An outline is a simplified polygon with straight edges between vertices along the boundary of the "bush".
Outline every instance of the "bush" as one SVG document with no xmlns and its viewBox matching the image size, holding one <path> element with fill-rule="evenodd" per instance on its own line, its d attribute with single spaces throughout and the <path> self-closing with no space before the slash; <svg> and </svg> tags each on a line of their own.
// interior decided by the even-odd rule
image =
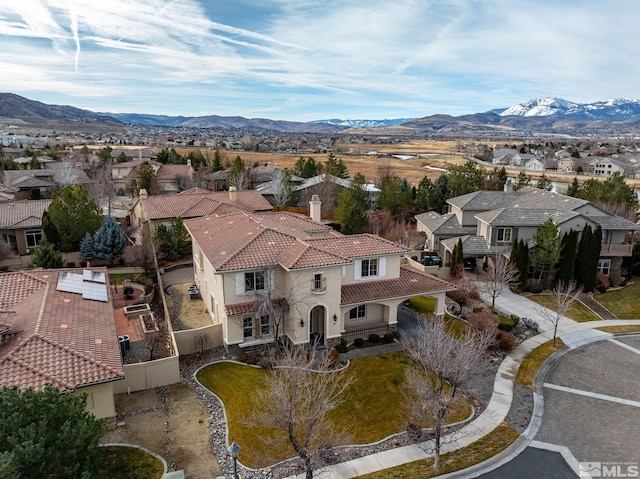
<svg viewBox="0 0 640 479">
<path fill-rule="evenodd" d="M 498 328 L 503 331 L 509 331 L 513 329 L 517 323 L 517 321 L 514 321 L 511 316 L 507 316 L 499 315 L 499 321 Z"/>
<path fill-rule="evenodd" d="M 394 337 L 393 333 L 385 333 L 382 339 L 383 344 L 389 344 L 394 342 Z"/>
<path fill-rule="evenodd" d="M 473 313 L 480 313 L 484 311 L 484 308 L 482 307 L 474 307 L 473 309 Z"/>
<path fill-rule="evenodd" d="M 377 344 L 380 343 L 381 339 L 379 335 L 374 333 L 371 333 L 368 338 L 369 342 L 373 344 Z"/>
<path fill-rule="evenodd" d="M 275 365 L 274 361 L 271 359 L 267 357 L 263 357 L 259 359 L 259 366 L 266 370 L 273 370 Z"/>
<path fill-rule="evenodd" d="M 335 350 L 339 353 L 345 353 L 349 350 L 348 349 L 347 345 L 341 342 L 341 343 L 335 345 Z"/>
<path fill-rule="evenodd" d="M 596 275 L 596 284 L 598 289 L 601 293 L 606 291 L 610 286 L 610 284 L 609 277 L 603 273 L 599 271 L 598 271 Z"/>
<path fill-rule="evenodd" d="M 334 348 L 329 351 L 327 359 L 328 361 L 330 366 L 333 366 L 337 364 L 339 360 L 339 352 Z"/>
<path fill-rule="evenodd" d="M 242 352 L 238 353 L 237 360 L 246 364 L 252 365 L 256 365 L 260 363 L 261 359 L 258 355 L 249 353 L 245 351 L 240 351 Z"/>
<path fill-rule="evenodd" d="M 353 342 L 354 346 L 358 347 L 359 348 L 364 346 L 364 339 L 360 338 L 356 338 Z"/>
<path fill-rule="evenodd" d="M 516 344 L 516 340 L 513 334 L 509 332 L 500 330 L 496 335 L 497 347 L 499 349 L 506 352 L 510 351 L 514 348 Z"/>
<path fill-rule="evenodd" d="M 468 321 L 471 326 L 478 330 L 491 329 L 497 329 L 499 325 L 500 321 L 497 315 L 487 312 L 483 312 L 479 313 L 473 314 L 468 317 Z"/>
</svg>

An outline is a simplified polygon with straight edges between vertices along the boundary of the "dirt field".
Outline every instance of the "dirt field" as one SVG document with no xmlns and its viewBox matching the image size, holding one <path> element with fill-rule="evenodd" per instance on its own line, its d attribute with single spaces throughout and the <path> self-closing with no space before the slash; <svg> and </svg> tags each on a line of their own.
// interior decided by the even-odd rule
<svg viewBox="0 0 640 479">
<path fill-rule="evenodd" d="M 205 306 L 202 299 L 190 300 L 187 291 L 189 287 L 192 283 L 184 283 L 180 284 L 173 284 L 171 287 L 177 289 L 183 296 L 181 308 L 179 314 L 179 318 L 183 324 L 193 329 L 211 325 L 211 318 L 205 311 Z M 168 302 L 171 298 L 167 297 Z"/>
<path fill-rule="evenodd" d="M 176 470 L 184 469 L 185 477 L 192 479 L 210 479 L 221 475 L 217 460 L 209 443 L 208 416 L 207 409 L 187 385 L 177 384 L 168 387 L 116 396 L 116 408 L 119 414 L 119 421 L 124 421 L 126 425 L 109 432 L 102 438 L 102 442 L 129 443 L 140 445 L 160 455 Z"/>
</svg>

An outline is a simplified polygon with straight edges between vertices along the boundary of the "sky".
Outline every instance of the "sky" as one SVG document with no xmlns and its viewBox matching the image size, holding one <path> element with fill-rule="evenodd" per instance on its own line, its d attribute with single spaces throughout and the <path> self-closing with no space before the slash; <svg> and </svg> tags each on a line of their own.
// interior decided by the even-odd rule
<svg viewBox="0 0 640 479">
<path fill-rule="evenodd" d="M 99 111 L 195 116 L 214 115 L 287 120 L 415 118 L 436 114 L 460 115 L 507 107 L 539 97 L 558 97 L 581 104 L 612 98 L 640 98 L 640 43 L 636 36 L 640 5 L 637 0 L 137 0 L 0 0 L 0 92 L 19 94 L 33 100 Z"/>
</svg>

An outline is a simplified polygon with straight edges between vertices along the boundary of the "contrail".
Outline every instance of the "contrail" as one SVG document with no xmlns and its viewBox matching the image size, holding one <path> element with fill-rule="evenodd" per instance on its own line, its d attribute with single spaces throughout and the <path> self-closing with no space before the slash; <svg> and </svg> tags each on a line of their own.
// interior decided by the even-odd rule
<svg viewBox="0 0 640 479">
<path fill-rule="evenodd" d="M 78 18 L 72 3 L 71 2 L 69 8 L 70 22 L 70 26 L 74 40 L 76 45 L 75 62 L 75 71 L 77 74 L 78 70 L 79 58 L 81 49 L 79 37 L 78 32 Z"/>
</svg>

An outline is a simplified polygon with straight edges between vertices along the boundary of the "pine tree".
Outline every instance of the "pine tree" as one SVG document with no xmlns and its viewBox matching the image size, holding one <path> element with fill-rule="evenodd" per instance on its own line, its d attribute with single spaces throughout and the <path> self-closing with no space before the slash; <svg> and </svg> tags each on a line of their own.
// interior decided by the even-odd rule
<svg viewBox="0 0 640 479">
<path fill-rule="evenodd" d="M 593 234 L 592 227 L 588 224 L 586 224 L 582 231 L 578 248 L 578 252 L 577 256 L 580 260 L 576 262 L 575 271 L 575 277 L 577 282 L 583 289 L 586 293 L 592 291 L 595 286 L 595 273 L 593 273 L 593 279 L 591 279 L 590 268 L 591 261 L 590 258 L 592 250 Z"/>
<path fill-rule="evenodd" d="M 157 180 L 156 173 L 154 169 L 148 161 L 144 161 L 140 166 L 138 170 L 137 177 L 137 182 L 138 190 L 145 189 L 148 194 L 155 194 L 156 190 Z"/>
<path fill-rule="evenodd" d="M 581 192 L 581 186 L 576 176 L 574 178 L 571 184 L 567 190 L 566 195 L 574 197 L 579 197 Z"/>
<path fill-rule="evenodd" d="M 88 231 L 80 244 L 80 253 L 82 258 L 87 261 L 91 261 L 94 258 L 95 254 L 94 244 L 93 237 Z"/>
<path fill-rule="evenodd" d="M 544 277 L 548 280 L 552 277 L 556 270 L 557 265 L 560 259 L 560 240 L 558 227 L 551 217 L 544 223 L 539 227 L 534 235 L 535 248 L 529 254 L 530 264 L 534 267 L 534 271 L 539 283 Z"/>
<path fill-rule="evenodd" d="M 106 260 L 112 262 L 116 258 L 124 254 L 126 243 L 126 238 L 122 230 L 115 220 L 112 217 L 108 216 L 104 218 L 101 226 L 96 232 L 93 239 L 94 256 L 99 259 Z"/>
<path fill-rule="evenodd" d="M 31 266 L 47 269 L 61 268 L 63 265 L 63 260 L 60 252 L 56 251 L 54 245 L 44 240 L 39 243 L 39 244 L 35 252 L 31 257 Z"/>
<path fill-rule="evenodd" d="M 556 284 L 561 281 L 563 284 L 567 284 L 574 279 L 574 275 L 578 242 L 578 232 L 572 229 L 563 235 L 561 242 L 560 260 L 555 280 Z"/>
<path fill-rule="evenodd" d="M 522 238 L 518 243 L 518 259 L 516 265 L 518 269 L 519 273 L 519 289 L 526 290 L 528 285 L 529 265 L 530 264 L 529 257 L 529 248 Z"/>
<path fill-rule="evenodd" d="M 459 238 L 451 254 L 450 263 L 450 274 L 453 279 L 458 276 L 463 268 L 463 248 L 461 238 Z"/>
<path fill-rule="evenodd" d="M 56 248 L 60 248 L 60 235 L 55 225 L 49 215 L 47 211 L 44 211 L 42 219 L 42 229 L 44 236 L 49 243 L 53 244 Z"/>
<path fill-rule="evenodd" d="M 216 149 L 214 153 L 213 164 L 212 162 L 211 168 L 211 172 L 215 172 L 223 170 L 224 168 L 222 161 L 221 155 L 219 149 Z"/>
<path fill-rule="evenodd" d="M 365 177 L 358 172 L 355 176 L 350 188 L 343 191 L 338 198 L 337 202 L 336 217 L 341 227 L 341 231 L 345 234 L 355 234 L 364 232 L 368 224 L 368 217 L 366 213 L 369 207 L 369 194 L 365 187 Z"/>
</svg>

